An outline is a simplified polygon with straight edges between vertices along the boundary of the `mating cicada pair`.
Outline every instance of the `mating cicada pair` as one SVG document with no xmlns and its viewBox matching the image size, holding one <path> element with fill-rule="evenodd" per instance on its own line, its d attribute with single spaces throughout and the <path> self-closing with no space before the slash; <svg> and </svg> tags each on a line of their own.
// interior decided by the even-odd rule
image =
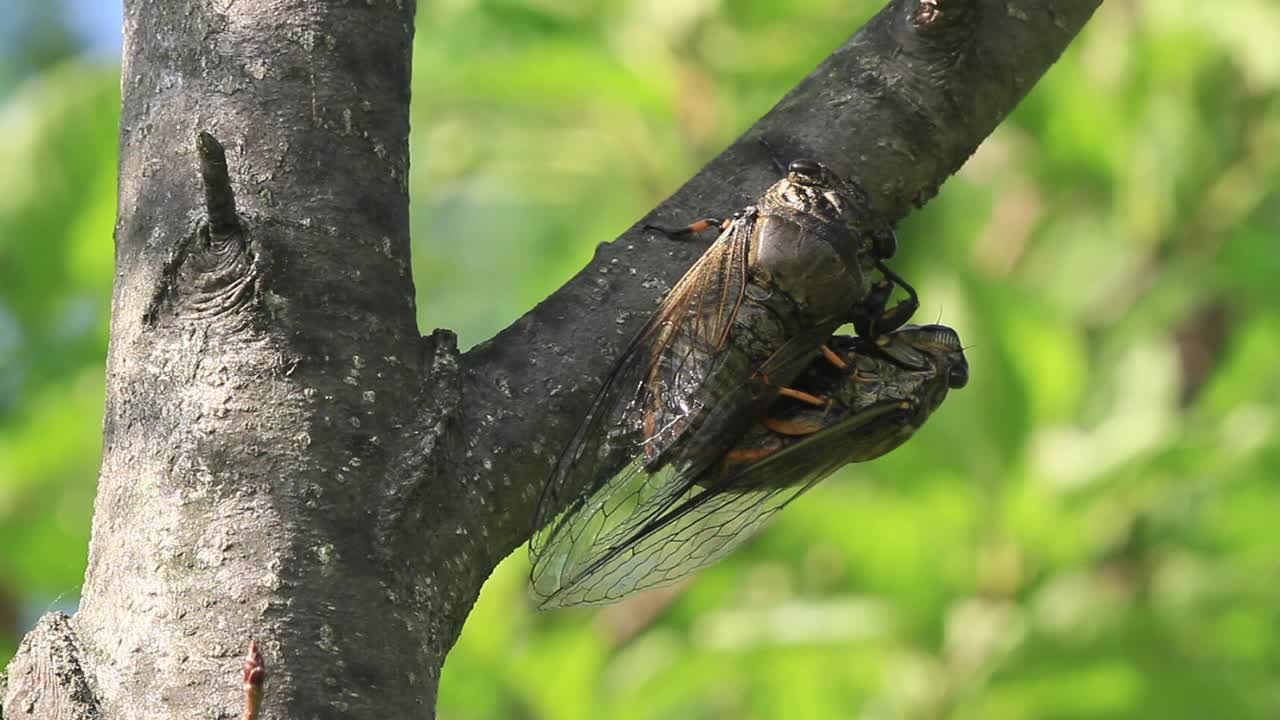
<svg viewBox="0 0 1280 720">
<path fill-rule="evenodd" d="M 814 161 L 796 160 L 758 202 L 723 222 L 710 218 L 690 226 L 691 230 L 720 226 L 721 236 L 680 280 L 620 358 L 542 489 L 532 543 L 532 591 L 544 607 L 612 602 L 636 590 L 668 584 L 724 556 L 788 502 L 843 465 L 875 458 L 903 443 L 943 401 L 948 389 L 964 386 L 969 373 L 958 336 L 947 326 L 905 326 L 918 305 L 915 291 L 884 264 L 897 252 L 893 229 L 875 216 L 862 189 Z M 833 335 L 844 324 L 853 324 L 857 336 Z M 889 306 L 896 286 L 908 297 Z"/>
</svg>

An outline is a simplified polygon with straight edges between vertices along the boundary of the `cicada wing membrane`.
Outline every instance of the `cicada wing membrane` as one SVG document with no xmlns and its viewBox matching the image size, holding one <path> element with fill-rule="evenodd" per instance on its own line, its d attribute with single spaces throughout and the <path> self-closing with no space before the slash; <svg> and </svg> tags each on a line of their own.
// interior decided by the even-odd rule
<svg viewBox="0 0 1280 720">
<path fill-rule="evenodd" d="M 792 489 L 750 493 L 720 494 L 680 480 L 669 466 L 651 476 L 659 482 L 647 483 L 644 471 L 620 474 L 625 477 L 616 490 L 591 499 L 582 511 L 566 516 L 564 528 L 535 559 L 532 588 L 542 608 L 610 603 L 638 590 L 670 584 L 725 555 L 779 507 L 800 491 Z M 622 489 L 627 484 L 635 484 L 629 493 Z"/>
<path fill-rule="evenodd" d="M 670 585 L 725 556 L 760 529 L 774 513 L 850 460 L 840 449 L 863 441 L 862 436 L 875 435 L 878 422 L 897 407 L 887 402 L 857 414 L 828 429 L 718 480 L 680 473 L 670 468 L 647 478 L 637 465 L 634 472 L 618 474 L 621 481 L 590 501 L 566 520 L 565 530 L 535 562 L 534 588 L 543 608 L 610 603 L 638 590 Z"/>
<path fill-rule="evenodd" d="M 531 576 L 533 593 L 542 601 L 544 607 L 576 603 L 570 602 L 549 603 L 552 598 L 563 597 L 565 589 L 573 586 L 583 571 L 599 558 L 604 538 L 618 534 L 640 508 L 662 492 L 667 473 L 651 473 L 644 471 L 644 459 L 637 455 L 632 462 L 595 493 L 574 498 L 573 503 L 536 537 Z"/>
<path fill-rule="evenodd" d="M 646 478 L 656 470 L 654 460 L 665 453 L 690 429 L 689 422 L 703 411 L 704 401 L 697 392 L 723 349 L 744 293 L 751 216 L 745 215 L 734 222 L 681 279 L 617 361 L 543 487 L 535 515 L 534 535 L 530 545 L 536 573 L 547 548 L 555 544 L 559 550 L 590 540 L 561 538 L 571 529 L 572 516 L 586 512 L 592 497 L 604 491 L 606 505 L 610 496 L 624 497 L 638 473 Z"/>
</svg>

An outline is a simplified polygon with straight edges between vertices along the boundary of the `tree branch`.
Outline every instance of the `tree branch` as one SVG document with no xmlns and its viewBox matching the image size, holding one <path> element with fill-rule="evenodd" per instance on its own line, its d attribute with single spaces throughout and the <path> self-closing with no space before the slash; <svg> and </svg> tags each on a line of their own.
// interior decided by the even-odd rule
<svg viewBox="0 0 1280 720">
<path fill-rule="evenodd" d="M 372 529 L 383 479 L 415 409 L 412 389 L 422 373 L 409 256 L 407 179 L 409 76 L 414 14 L 413 0 L 225 2 L 202 0 L 126 0 L 117 251 L 102 460 L 90 558 L 80 609 L 70 624 L 85 650 L 81 660 L 104 717 L 238 717 L 245 700 L 236 678 L 243 644 L 255 637 L 273 667 L 262 714 L 278 717 L 420 717 L 433 701 L 443 647 L 430 641 L 433 596 L 413 597 L 376 564 Z"/>
<path fill-rule="evenodd" d="M 612 243 L 602 245 L 589 265 L 525 316 L 464 356 L 467 459 L 457 495 L 488 518 L 480 520 L 490 534 L 493 563 L 528 538 L 532 513 L 540 486 L 612 362 L 661 297 L 703 249 L 645 235 L 639 230 L 644 223 L 679 225 L 691 218 L 724 213 L 751 201 L 775 179 L 774 169 L 758 140 L 764 139 L 787 159 L 813 157 L 858 180 L 871 195 L 875 207 L 894 223 L 933 197 L 944 180 L 954 173 L 1051 65 L 1099 5 L 1101 0 L 894 0 L 829 57 L 758 122 L 686 184 Z"/>
</svg>

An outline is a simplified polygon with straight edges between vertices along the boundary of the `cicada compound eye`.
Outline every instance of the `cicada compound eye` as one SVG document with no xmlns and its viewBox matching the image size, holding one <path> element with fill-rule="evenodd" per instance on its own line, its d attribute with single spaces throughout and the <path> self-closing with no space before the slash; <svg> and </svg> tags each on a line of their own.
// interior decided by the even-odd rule
<svg viewBox="0 0 1280 720">
<path fill-rule="evenodd" d="M 822 172 L 822 165 L 815 161 L 807 159 L 797 159 L 788 164 L 788 173 L 817 178 Z"/>
<path fill-rule="evenodd" d="M 963 388 L 968 383 L 969 377 L 969 370 L 967 364 L 962 363 L 952 366 L 948 371 L 947 376 L 948 386 L 953 389 Z"/>
</svg>

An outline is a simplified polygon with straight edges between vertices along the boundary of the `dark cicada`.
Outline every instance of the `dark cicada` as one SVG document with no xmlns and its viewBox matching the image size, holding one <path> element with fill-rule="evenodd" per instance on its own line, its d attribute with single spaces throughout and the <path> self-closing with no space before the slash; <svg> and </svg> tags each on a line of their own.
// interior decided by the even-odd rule
<svg viewBox="0 0 1280 720">
<path fill-rule="evenodd" d="M 562 565 L 547 565 L 562 572 L 534 591 L 560 586 L 544 596 L 544 606 L 608 603 L 636 590 L 669 584 L 719 559 L 746 540 L 778 510 L 843 465 L 875 459 L 904 443 L 942 403 L 950 389 L 967 385 L 968 367 L 958 335 L 950 327 L 910 326 L 873 340 L 843 336 L 832 338 L 835 356 L 816 360 L 795 383 L 797 388 L 824 401 L 821 406 L 787 397 L 779 398 L 760 422 L 752 426 L 720 462 L 689 482 L 671 482 L 654 492 L 639 491 L 630 500 L 636 507 L 614 523 L 606 513 L 589 526 L 597 533 L 593 553 L 579 562 L 570 554 Z M 592 508 L 607 509 L 608 498 L 596 498 Z"/>
<path fill-rule="evenodd" d="M 668 584 L 724 556 L 759 528 L 772 514 L 842 465 L 874 459 L 904 443 L 942 403 L 949 389 L 967 384 L 968 368 L 957 333 L 947 326 L 910 326 L 874 339 L 840 336 L 832 338 L 833 355 L 814 360 L 794 384 L 797 390 L 821 401 L 817 403 L 781 396 L 718 462 L 694 476 L 668 467 L 657 481 L 632 475 L 630 486 L 608 485 L 589 499 L 574 514 L 559 520 L 562 529 L 535 559 L 532 588 L 544 607 L 612 602 L 633 591 Z"/>
<path fill-rule="evenodd" d="M 879 318 L 885 302 L 872 275 L 889 273 L 882 263 L 897 249 L 893 230 L 872 212 L 864 192 L 817 162 L 796 160 L 759 201 L 724 223 L 722 234 L 677 284 L 623 354 L 555 466 L 540 498 L 531 547 L 536 566 L 563 545 L 589 543 L 577 526 L 590 498 L 604 495 L 626 496 L 635 483 L 659 485 L 668 477 L 661 471 L 672 467 L 680 477 L 693 477 L 712 466 L 808 365 L 841 323 Z M 877 331 L 905 322 L 904 314 L 889 314 Z"/>
<path fill-rule="evenodd" d="M 893 229 L 876 220 L 861 189 L 813 161 L 796 161 L 756 205 L 747 207 L 724 224 L 724 232 L 675 287 L 619 364 L 606 390 L 616 387 L 616 398 L 602 398 L 615 421 L 626 416 L 620 429 L 628 431 L 627 421 L 643 416 L 639 430 L 646 471 L 653 472 L 669 462 L 695 466 L 713 463 L 806 365 L 839 325 L 854 321 L 884 330 L 903 324 L 911 312 L 882 314 L 893 282 L 872 283 L 871 274 L 878 271 L 908 288 L 882 264 L 897 251 Z M 603 478 L 593 466 L 584 477 L 573 477 L 580 467 L 567 468 L 566 479 L 586 480 L 572 487 L 589 487 Z"/>
<path fill-rule="evenodd" d="M 943 325 L 911 326 L 875 338 L 840 336 L 832 337 L 833 356 L 813 363 L 795 383 L 796 387 L 825 401 L 820 405 L 781 397 L 764 416 L 698 485 L 723 493 L 757 492 L 771 488 L 807 488 L 845 464 L 876 459 L 903 444 L 943 402 L 949 389 L 963 388 L 968 382 L 968 366 L 957 332 Z"/>
<path fill-rule="evenodd" d="M 795 382 L 796 390 L 820 402 L 780 397 L 718 462 L 694 475 L 669 466 L 652 478 L 631 474 L 628 485 L 608 484 L 569 515 L 558 520 L 558 531 L 535 557 L 532 588 L 544 607 L 612 602 L 633 591 L 668 584 L 726 555 L 788 502 L 843 465 L 875 459 L 906 441 L 942 403 L 949 389 L 965 385 L 969 371 L 957 334 L 949 328 L 935 325 L 905 328 L 873 339 L 840 336 L 832 339 L 833 354 L 814 360 Z"/>
</svg>

